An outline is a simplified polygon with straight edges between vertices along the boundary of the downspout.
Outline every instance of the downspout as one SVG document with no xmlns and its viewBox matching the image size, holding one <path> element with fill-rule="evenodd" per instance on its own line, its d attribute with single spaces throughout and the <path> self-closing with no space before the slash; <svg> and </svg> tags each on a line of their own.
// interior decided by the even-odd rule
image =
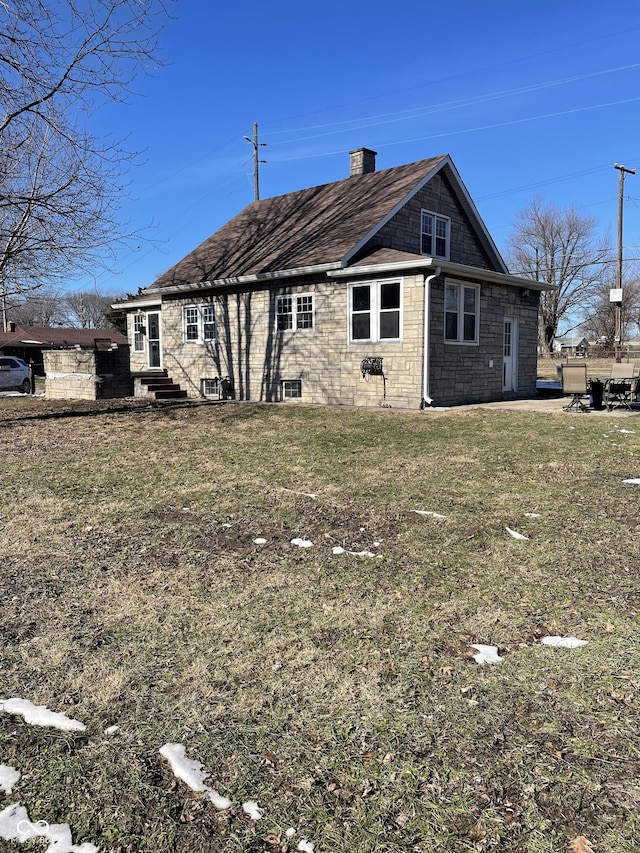
<svg viewBox="0 0 640 853">
<path fill-rule="evenodd" d="M 433 400 L 430 396 L 429 391 L 429 365 L 430 325 L 430 288 L 431 282 L 439 276 L 442 269 L 438 266 L 433 273 L 424 277 L 424 320 L 423 353 L 423 393 L 420 405 L 421 410 L 433 406 Z"/>
</svg>

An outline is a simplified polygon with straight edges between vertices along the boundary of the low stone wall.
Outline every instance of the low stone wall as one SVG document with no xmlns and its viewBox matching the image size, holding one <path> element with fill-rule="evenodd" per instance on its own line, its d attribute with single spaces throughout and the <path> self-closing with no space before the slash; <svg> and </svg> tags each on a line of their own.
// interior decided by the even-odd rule
<svg viewBox="0 0 640 853">
<path fill-rule="evenodd" d="M 78 399 L 91 400 L 115 397 L 124 397 L 132 395 L 132 382 L 129 370 L 128 347 L 105 351 L 77 347 L 72 349 L 44 350 L 43 355 L 46 378 L 45 395 L 48 399 Z"/>
</svg>

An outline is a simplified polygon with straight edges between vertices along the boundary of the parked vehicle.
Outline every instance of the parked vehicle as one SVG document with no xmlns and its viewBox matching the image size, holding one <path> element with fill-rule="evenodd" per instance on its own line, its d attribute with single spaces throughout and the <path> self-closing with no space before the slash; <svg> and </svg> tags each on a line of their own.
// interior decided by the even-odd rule
<svg viewBox="0 0 640 853">
<path fill-rule="evenodd" d="M 0 391 L 13 390 L 18 390 L 27 395 L 32 392 L 32 373 L 31 369 L 22 359 L 12 356 L 4 356 L 0 355 Z"/>
</svg>

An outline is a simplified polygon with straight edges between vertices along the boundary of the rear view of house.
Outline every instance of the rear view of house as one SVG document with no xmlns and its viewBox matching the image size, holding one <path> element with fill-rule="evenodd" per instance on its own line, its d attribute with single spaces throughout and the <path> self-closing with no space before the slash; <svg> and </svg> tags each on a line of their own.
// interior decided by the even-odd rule
<svg viewBox="0 0 640 853">
<path fill-rule="evenodd" d="M 127 311 L 132 373 L 168 375 L 191 397 L 229 395 L 242 400 L 267 401 L 299 400 L 310 403 L 419 408 L 535 396 L 538 297 L 545 284 L 511 276 L 448 154 L 380 171 L 375 171 L 376 152 L 363 148 L 350 153 L 350 177 L 336 182 L 252 203 L 136 297 L 119 306 Z"/>
</svg>

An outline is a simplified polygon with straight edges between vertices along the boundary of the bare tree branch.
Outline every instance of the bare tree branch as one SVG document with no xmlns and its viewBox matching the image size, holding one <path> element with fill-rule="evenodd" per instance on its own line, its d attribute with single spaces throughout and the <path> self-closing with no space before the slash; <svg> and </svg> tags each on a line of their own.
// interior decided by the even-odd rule
<svg viewBox="0 0 640 853">
<path fill-rule="evenodd" d="M 138 73 L 158 68 L 158 34 L 168 16 L 167 5 L 174 0 L 60 0 L 55 5 L 45 0 L 7 0 L 0 4 L 0 250 L 0 308 L 6 329 L 6 300 L 11 294 L 25 293 L 82 271 L 115 256 L 116 248 L 141 235 L 129 232 L 118 217 L 127 175 L 138 154 L 127 150 L 124 141 L 95 137 L 87 127 L 93 112 L 106 104 L 124 102 Z"/>
<path fill-rule="evenodd" d="M 612 259 L 612 251 L 608 241 L 596 238 L 596 219 L 582 215 L 573 207 L 563 210 L 546 204 L 538 197 L 533 199 L 517 219 L 508 246 L 509 265 L 514 274 L 555 285 L 555 289 L 543 292 L 540 301 L 539 332 L 540 343 L 550 355 L 560 322 L 585 306 L 597 290 L 603 277 L 603 266 Z"/>
</svg>

